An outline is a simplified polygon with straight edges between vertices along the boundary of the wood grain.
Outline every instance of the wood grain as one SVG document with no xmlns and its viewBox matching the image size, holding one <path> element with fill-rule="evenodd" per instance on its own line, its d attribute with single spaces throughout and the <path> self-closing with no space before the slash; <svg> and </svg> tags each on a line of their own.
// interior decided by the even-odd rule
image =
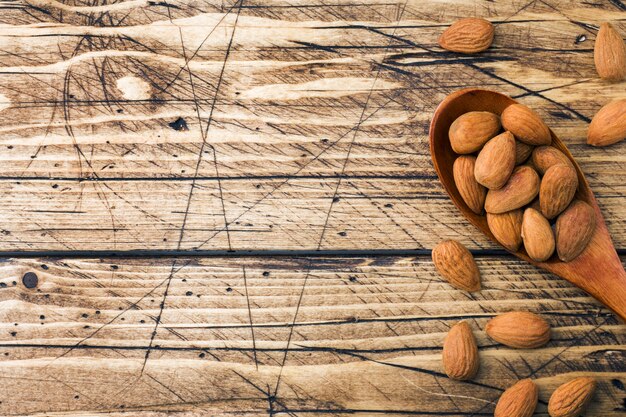
<svg viewBox="0 0 626 417">
<path fill-rule="evenodd" d="M 373 414 L 427 415 L 435 410 L 446 415 L 489 415 L 500 392 L 520 377 L 535 377 L 541 389 L 540 415 L 547 415 L 545 402 L 554 388 L 574 375 L 593 374 L 600 379 L 599 391 L 588 415 L 623 415 L 626 328 L 580 290 L 525 263 L 506 258 L 481 257 L 477 260 L 483 275 L 483 291 L 469 296 L 439 279 L 429 258 L 237 258 L 78 260 L 11 260 L 3 264 L 0 297 L 3 324 L 0 328 L 0 375 L 11 380 L 5 386 L 0 411 L 4 416 L 56 411 L 76 415 L 124 410 L 125 415 L 158 415 L 169 411 L 178 415 L 224 415 L 236 412 L 267 414 Z M 506 349 L 490 340 L 482 330 L 487 320 L 497 313 L 522 308 L 541 313 L 553 326 L 553 340 L 544 348 L 530 351 Z M 469 321 L 479 341 L 482 366 L 474 382 L 462 383 L 446 379 L 440 360 L 442 339 L 450 326 L 463 318 Z M 40 279 L 36 288 L 27 289 L 20 280 L 25 272 L 35 272 Z"/>
<path fill-rule="evenodd" d="M 62 3 L 45 0 L 32 0 L 9 7 L 0 32 L 4 54 L 0 75 L 0 175 L 5 202 L 0 209 L 10 220 L 1 242 L 7 250 L 86 249 L 207 249 L 236 250 L 266 248 L 290 249 L 429 248 L 442 237 L 457 237 L 474 248 L 488 247 L 484 241 L 473 242 L 469 228 L 459 225 L 434 176 L 427 149 L 427 126 L 437 102 L 460 87 L 479 86 L 501 91 L 536 109 L 572 150 L 597 193 L 617 245 L 625 248 L 622 203 L 625 192 L 621 177 L 626 168 L 621 144 L 609 149 L 593 149 L 584 144 L 588 121 L 601 105 L 624 91 L 596 78 L 592 47 L 598 21 L 613 20 L 619 29 L 623 11 L 611 3 L 545 1 L 467 4 L 463 1 L 394 3 L 384 1 L 324 3 L 270 1 L 186 2 Z M 463 56 L 442 51 L 435 42 L 439 34 L 454 19 L 469 15 L 485 16 L 496 23 L 495 45 L 480 56 Z M 374 194 L 404 201 L 352 200 Z M 429 199 L 417 204 L 406 197 Z M 24 184 L 38 195 L 24 193 Z M 294 190 L 308 193 L 303 199 Z"/>
<path fill-rule="evenodd" d="M 504 255 L 490 256 L 494 247 L 459 216 L 438 183 L 428 155 L 428 123 L 437 104 L 453 90 L 474 86 L 505 92 L 538 111 L 576 157 L 595 192 L 616 246 L 626 250 L 624 143 L 600 150 L 584 145 L 588 120 L 608 99 L 622 97 L 623 87 L 598 81 L 593 64 L 593 43 L 599 22 L 610 21 L 625 34 L 624 7 L 619 1 L 420 1 L 188 0 L 146 1 L 0 0 L 0 251 L 21 256 L 0 261 L 0 375 L 5 383 L 0 398 L 1 415 L 124 416 L 433 416 L 490 415 L 501 391 L 520 377 L 532 376 L 540 384 L 539 416 L 547 416 L 546 403 L 553 388 L 576 375 L 595 375 L 601 383 L 588 415 L 621 416 L 626 412 L 625 328 L 614 316 L 564 281 Z M 382 249 L 427 252 L 443 238 L 457 238 L 476 251 L 485 290 L 470 297 L 440 281 L 427 255 L 414 258 L 381 256 Z M 554 340 L 546 347 L 533 352 L 507 350 L 489 340 L 481 329 L 493 314 L 524 308 L 543 314 L 554 327 Z M 482 368 L 476 382 L 454 383 L 441 374 L 440 344 L 448 328 L 462 318 L 471 322 L 481 347 Z M 435 42 L 443 29 L 457 18 L 483 16 L 496 25 L 495 45 L 480 56 L 463 56 L 442 51 Z M 91 259 L 97 255 L 143 250 L 146 258 Z M 26 272 L 36 272 L 39 285 L 28 289 L 21 280 Z M 64 258 L 28 258 L 27 250 L 49 255 L 62 250 Z M 191 257 L 197 250 L 232 256 Z M 372 256 L 349 257 L 347 251 L 370 251 Z M 278 250 L 310 256 L 275 257 Z M 336 251 L 336 257 L 321 256 L 318 251 Z"/>
</svg>

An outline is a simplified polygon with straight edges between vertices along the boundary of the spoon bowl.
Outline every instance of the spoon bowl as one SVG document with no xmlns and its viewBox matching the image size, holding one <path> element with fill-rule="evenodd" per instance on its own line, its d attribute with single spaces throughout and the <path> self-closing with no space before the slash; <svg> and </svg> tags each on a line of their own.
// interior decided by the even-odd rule
<svg viewBox="0 0 626 417">
<path fill-rule="evenodd" d="M 552 145 L 568 157 L 577 171 L 579 185 L 575 198 L 586 202 L 594 208 L 596 219 L 596 226 L 593 236 L 584 251 L 570 262 L 562 262 L 555 254 L 545 262 L 536 262 L 529 258 L 523 246 L 517 251 L 511 253 L 519 258 L 564 278 L 593 296 L 626 321 L 626 274 L 614 246 L 594 195 L 579 166 L 561 140 L 551 130 Z M 507 96 L 496 92 L 479 89 L 464 89 L 451 94 L 440 103 L 435 112 L 430 127 L 430 149 L 433 163 L 441 183 L 453 202 L 465 217 L 493 241 L 499 244 L 488 227 L 486 216 L 476 214 L 469 208 L 460 195 L 453 178 L 453 162 L 459 155 L 452 150 L 448 136 L 449 127 L 455 119 L 468 111 L 487 111 L 500 115 L 505 108 L 518 102 Z"/>
</svg>

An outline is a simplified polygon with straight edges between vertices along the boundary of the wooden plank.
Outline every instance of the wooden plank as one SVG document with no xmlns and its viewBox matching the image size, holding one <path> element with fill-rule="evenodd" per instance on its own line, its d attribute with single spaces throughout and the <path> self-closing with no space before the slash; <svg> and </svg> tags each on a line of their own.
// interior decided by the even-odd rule
<svg viewBox="0 0 626 417">
<path fill-rule="evenodd" d="M 0 174 L 3 199 L 0 212 L 7 220 L 1 240 L 4 250 L 261 249 L 397 249 L 430 248 L 442 238 L 457 238 L 473 248 L 493 247 L 457 217 L 438 184 L 430 162 L 426 135 L 430 116 L 443 96 L 463 86 L 481 85 L 508 93 L 538 110 L 558 134 L 567 141 L 595 188 L 617 245 L 625 248 L 623 212 L 625 158 L 620 146 L 594 150 L 584 144 L 587 121 L 608 98 L 620 97 L 621 89 L 596 80 L 591 51 L 595 25 L 602 20 L 618 20 L 623 13 L 611 4 L 548 1 L 526 4 L 481 2 L 470 6 L 461 1 L 392 3 L 384 1 L 322 3 L 273 1 L 255 2 L 129 2 L 106 6 L 70 6 L 46 0 L 11 7 L 0 30 L 4 56 L 0 74 Z M 436 46 L 437 36 L 450 21 L 479 12 L 498 24 L 495 46 L 481 56 L 465 57 L 444 52 Z M 582 33 L 587 40 L 575 42 Z"/>
<path fill-rule="evenodd" d="M 441 281 L 428 258 L 237 258 L 74 260 L 16 259 L 3 261 L 0 295 L 0 377 L 7 380 L 0 401 L 0 414 L 21 415 L 58 412 L 73 416 L 115 411 L 123 415 L 154 416 L 169 412 L 178 415 L 276 414 L 393 415 L 488 415 L 502 390 L 519 378 L 530 376 L 540 385 L 539 415 L 546 415 L 546 402 L 554 387 L 576 375 L 595 375 L 601 383 L 588 415 L 623 416 L 626 327 L 589 297 L 566 282 L 524 263 L 506 258 L 479 257 L 484 290 L 470 296 Z M 540 312 L 553 326 L 553 339 L 545 348 L 529 351 L 508 349 L 493 343 L 482 330 L 490 316 L 517 308 Z M 441 341 L 450 325 L 465 318 L 475 330 L 481 353 L 481 370 L 475 381 L 463 383 L 447 380 L 440 367 Z M 26 272 L 34 272 L 39 278 L 36 288 L 26 288 L 21 279 Z"/>
<path fill-rule="evenodd" d="M 496 248 L 459 214 L 434 178 L 396 179 L 380 179 L 276 178 L 270 179 L 213 180 L 179 181 L 109 181 L 105 182 L 54 180 L 0 181 L 0 194 L 4 197 L 0 206 L 0 215 L 3 219 L 0 241 L 4 250 L 228 250 L 326 250 L 429 249 L 443 239 L 452 238 L 460 240 L 471 248 Z M 620 177 L 614 176 L 613 183 L 595 182 L 600 204 L 616 245 L 622 248 L 626 246 L 626 220 L 623 215 L 626 186 L 618 183 Z M 193 194 L 189 207 L 187 198 L 193 186 Z"/>
</svg>

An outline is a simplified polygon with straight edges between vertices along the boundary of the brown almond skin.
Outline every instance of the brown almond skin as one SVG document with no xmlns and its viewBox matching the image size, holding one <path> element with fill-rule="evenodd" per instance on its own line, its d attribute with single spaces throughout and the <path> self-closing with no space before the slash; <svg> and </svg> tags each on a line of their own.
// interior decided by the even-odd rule
<svg viewBox="0 0 626 417">
<path fill-rule="evenodd" d="M 480 273 L 472 255 L 467 248 L 460 243 L 454 240 L 447 240 L 439 243 L 432 251 L 432 259 L 435 266 L 440 275 L 456 288 L 470 292 L 478 291 L 481 287 L 480 282 Z"/>
<path fill-rule="evenodd" d="M 499 189 L 504 185 L 510 176 L 515 166 L 515 139 L 510 132 L 504 132 L 489 140 L 484 146 L 477 157 L 474 172 L 474 177 L 478 183 L 490 189 Z"/>
<path fill-rule="evenodd" d="M 518 140 L 516 140 L 515 155 L 515 164 L 516 166 L 526 162 L 532 153 L 534 147 Z"/>
<path fill-rule="evenodd" d="M 554 218 L 569 206 L 576 192 L 578 185 L 578 177 L 576 172 L 572 167 L 565 165 L 552 165 L 545 173 L 541 181 L 540 190 L 540 205 L 542 214 L 548 219 Z"/>
<path fill-rule="evenodd" d="M 445 372 L 449 378 L 456 380 L 471 380 L 477 373 L 480 365 L 477 345 L 472 331 L 467 322 L 461 321 L 453 326 L 448 333 L 444 341 L 442 357 Z"/>
<path fill-rule="evenodd" d="M 500 189 L 488 191 L 485 202 L 485 210 L 490 213 L 499 214 L 519 208 L 529 203 L 538 195 L 540 186 L 540 179 L 536 172 L 530 167 L 524 165 L 515 168 L 505 185 Z"/>
<path fill-rule="evenodd" d="M 528 312 L 515 311 L 498 315 L 487 323 L 485 330 L 489 337 L 500 343 L 513 348 L 526 349 L 538 348 L 547 344 L 550 339 L 550 325 L 538 315 Z"/>
<path fill-rule="evenodd" d="M 555 390 L 550 398 L 548 406 L 548 412 L 551 417 L 578 417 L 584 412 L 594 394 L 596 386 L 596 380 L 591 377 L 578 377 L 560 386 Z"/>
<path fill-rule="evenodd" d="M 594 58 L 595 66 L 599 76 L 603 79 L 614 82 L 626 79 L 626 46 L 619 32 L 609 23 L 601 23 L 595 42 L 594 51 Z"/>
<path fill-rule="evenodd" d="M 538 389 L 535 383 L 529 379 L 523 379 L 504 391 L 497 403 L 494 413 L 494 417 L 531 417 L 536 409 L 538 401 Z"/>
<path fill-rule="evenodd" d="M 551 146 L 541 146 L 534 149 L 532 153 L 532 164 L 540 175 L 544 175 L 545 173 L 551 166 L 559 164 L 564 164 L 574 168 L 573 164 L 566 155 L 559 150 Z"/>
<path fill-rule="evenodd" d="M 501 126 L 500 119 L 495 113 L 474 111 L 463 114 L 451 124 L 449 131 L 449 137 L 452 149 L 459 154 L 469 154 L 478 151 L 490 139 L 499 133 Z"/>
<path fill-rule="evenodd" d="M 622 99 L 613 101 L 607 104 L 600 109 L 593 118 L 589 126 L 587 139 L 587 143 L 593 146 L 607 146 L 621 141 L 626 138 L 626 99 Z"/>
<path fill-rule="evenodd" d="M 517 209 L 511 211 L 499 214 L 489 213 L 486 215 L 489 228 L 496 239 L 503 247 L 512 252 L 516 252 L 519 248 L 522 242 L 521 234 L 522 226 L 523 214 L 521 209 Z"/>
<path fill-rule="evenodd" d="M 538 114 L 526 106 L 517 103 L 509 106 L 502 112 L 501 119 L 502 126 L 513 134 L 515 138 L 525 143 L 533 146 L 548 145 L 551 143 L 551 135 L 548 127 L 542 120 Z"/>
<path fill-rule="evenodd" d="M 455 161 L 453 165 L 453 175 L 456 186 L 463 200 L 472 211 L 477 214 L 482 214 L 484 203 L 486 197 L 487 189 L 475 180 L 474 173 L 476 158 L 470 155 L 460 155 Z"/>
<path fill-rule="evenodd" d="M 464 18 L 455 22 L 443 32 L 439 39 L 439 45 L 446 50 L 467 54 L 471 54 L 481 52 L 489 48 L 493 40 L 494 34 L 494 27 L 489 21 L 479 18 Z"/>
<path fill-rule="evenodd" d="M 564 262 L 568 262 L 574 259 L 583 252 L 593 235 L 596 225 L 596 219 L 594 210 L 590 205 L 583 201 L 579 200 L 575 200 L 570 205 L 557 219 L 555 229 L 557 253 L 559 258 Z"/>
<path fill-rule="evenodd" d="M 532 208 L 527 208 L 524 212 L 523 216 L 522 231 L 522 235 L 524 246 L 529 257 L 535 261 L 542 262 L 550 258 L 554 252 L 555 248 L 555 240 L 553 232 L 549 222 L 540 212 Z"/>
</svg>

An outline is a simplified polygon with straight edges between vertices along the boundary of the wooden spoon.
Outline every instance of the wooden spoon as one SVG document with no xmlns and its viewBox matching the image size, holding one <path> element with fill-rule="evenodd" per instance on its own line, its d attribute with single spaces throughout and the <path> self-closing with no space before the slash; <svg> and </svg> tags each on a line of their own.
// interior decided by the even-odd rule
<svg viewBox="0 0 626 417">
<path fill-rule="evenodd" d="M 575 259 L 567 263 L 559 260 L 556 254 L 544 262 L 536 262 L 530 259 L 523 247 L 518 252 L 510 252 L 520 258 L 564 278 L 590 294 L 618 314 L 622 319 L 626 321 L 626 274 L 612 242 L 602 215 L 595 198 L 580 168 L 562 141 L 551 130 L 552 144 L 570 159 L 577 171 L 579 182 L 579 188 L 575 197 L 588 203 L 594 208 L 596 216 L 596 228 L 593 236 L 586 249 Z M 493 241 L 498 242 L 490 231 L 485 215 L 478 215 L 471 211 L 459 194 L 453 178 L 453 163 L 458 155 L 452 150 L 448 136 L 449 127 L 456 118 L 469 111 L 488 111 L 500 115 L 504 109 L 516 101 L 502 94 L 482 89 L 464 89 L 447 96 L 436 109 L 430 127 L 430 147 L 433 163 L 442 184 L 454 203 L 465 217 Z"/>
</svg>

